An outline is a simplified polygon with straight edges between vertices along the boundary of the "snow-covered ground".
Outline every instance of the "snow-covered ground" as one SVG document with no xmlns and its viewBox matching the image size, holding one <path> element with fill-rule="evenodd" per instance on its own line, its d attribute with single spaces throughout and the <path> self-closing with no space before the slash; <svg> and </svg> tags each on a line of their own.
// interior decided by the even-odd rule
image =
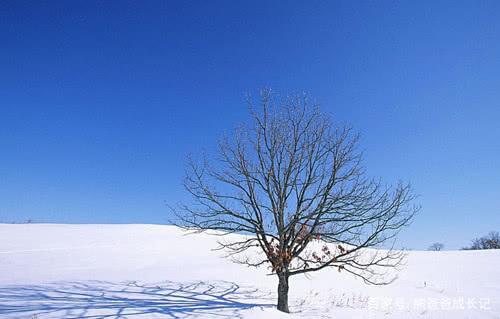
<svg viewBox="0 0 500 319">
<path fill-rule="evenodd" d="M 346 273 L 339 273 L 333 269 L 315 273 L 309 277 L 297 276 L 291 279 L 290 303 L 292 314 L 283 314 L 274 309 L 276 280 L 265 268 L 254 269 L 235 264 L 221 257 L 221 252 L 212 250 L 216 245 L 216 238 L 205 234 L 185 235 L 176 227 L 155 225 L 71 225 L 37 224 L 14 225 L 0 224 L 0 318 L 229 318 L 267 318 L 340 318 L 500 318 L 500 251 L 479 251 L 409 252 L 405 268 L 400 272 L 398 281 L 388 286 L 368 286 Z"/>
</svg>

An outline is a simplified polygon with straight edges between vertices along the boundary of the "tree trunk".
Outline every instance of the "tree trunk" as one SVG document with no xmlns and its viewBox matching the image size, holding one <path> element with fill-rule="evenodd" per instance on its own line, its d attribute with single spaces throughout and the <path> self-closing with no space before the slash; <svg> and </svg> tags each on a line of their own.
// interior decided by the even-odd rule
<svg viewBox="0 0 500 319">
<path fill-rule="evenodd" d="M 289 277 L 287 273 L 278 273 L 279 282 L 278 287 L 278 302 L 277 309 L 283 312 L 289 313 L 288 303 L 288 299 L 289 283 L 288 284 Z"/>
</svg>

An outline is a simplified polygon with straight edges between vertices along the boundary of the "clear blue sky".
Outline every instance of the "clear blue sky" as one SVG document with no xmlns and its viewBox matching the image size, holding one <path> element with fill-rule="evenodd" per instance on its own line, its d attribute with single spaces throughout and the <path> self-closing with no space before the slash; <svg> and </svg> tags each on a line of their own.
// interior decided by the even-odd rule
<svg viewBox="0 0 500 319">
<path fill-rule="evenodd" d="M 339 121 L 349 123 L 361 133 L 369 173 L 391 182 L 402 179 L 413 183 L 423 208 L 412 227 L 401 236 L 402 245 L 422 250 L 435 241 L 442 241 L 449 249 L 467 245 L 472 238 L 500 228 L 500 2 L 496 1 L 309 1 L 274 3 L 251 1 L 180 2 L 166 1 L 0 1 L 0 220 L 6 222 L 30 219 L 41 222 L 80 223 L 165 223 L 169 216 L 165 203 L 175 203 L 185 197 L 181 184 L 186 154 L 214 148 L 217 138 L 225 131 L 246 120 L 245 94 L 267 85 L 284 94 L 307 90 Z"/>
</svg>

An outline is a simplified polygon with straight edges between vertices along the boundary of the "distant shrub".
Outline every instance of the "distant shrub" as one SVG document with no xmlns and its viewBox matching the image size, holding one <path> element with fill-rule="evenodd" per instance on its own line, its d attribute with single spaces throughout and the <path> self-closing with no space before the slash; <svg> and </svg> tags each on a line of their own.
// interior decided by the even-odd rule
<svg viewBox="0 0 500 319">
<path fill-rule="evenodd" d="M 493 231 L 488 234 L 488 235 L 478 238 L 474 239 L 469 247 L 465 247 L 462 249 L 467 250 L 474 250 L 495 249 L 500 249 L 500 236 L 499 232 Z"/>
<path fill-rule="evenodd" d="M 430 246 L 429 246 L 428 250 L 431 251 L 440 251 L 444 248 L 444 244 L 437 242 L 435 243 L 434 243 Z"/>
</svg>

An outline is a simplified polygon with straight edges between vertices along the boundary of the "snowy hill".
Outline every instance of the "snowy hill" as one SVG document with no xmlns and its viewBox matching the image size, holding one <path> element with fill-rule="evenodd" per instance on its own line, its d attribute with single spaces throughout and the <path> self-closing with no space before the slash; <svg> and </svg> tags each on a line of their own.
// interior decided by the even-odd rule
<svg viewBox="0 0 500 319">
<path fill-rule="evenodd" d="M 410 252 L 405 266 L 396 282 L 387 286 L 368 286 L 348 274 L 328 269 L 308 277 L 298 276 L 291 278 L 290 303 L 292 314 L 283 314 L 274 309 L 276 280 L 265 268 L 250 269 L 223 258 L 221 252 L 212 250 L 216 245 L 216 238 L 205 234 L 185 235 L 176 227 L 153 225 L 71 225 L 37 224 L 15 225 L 0 224 L 0 318 L 245 318 L 443 318 L 500 318 L 500 251 L 478 251 Z"/>
</svg>

